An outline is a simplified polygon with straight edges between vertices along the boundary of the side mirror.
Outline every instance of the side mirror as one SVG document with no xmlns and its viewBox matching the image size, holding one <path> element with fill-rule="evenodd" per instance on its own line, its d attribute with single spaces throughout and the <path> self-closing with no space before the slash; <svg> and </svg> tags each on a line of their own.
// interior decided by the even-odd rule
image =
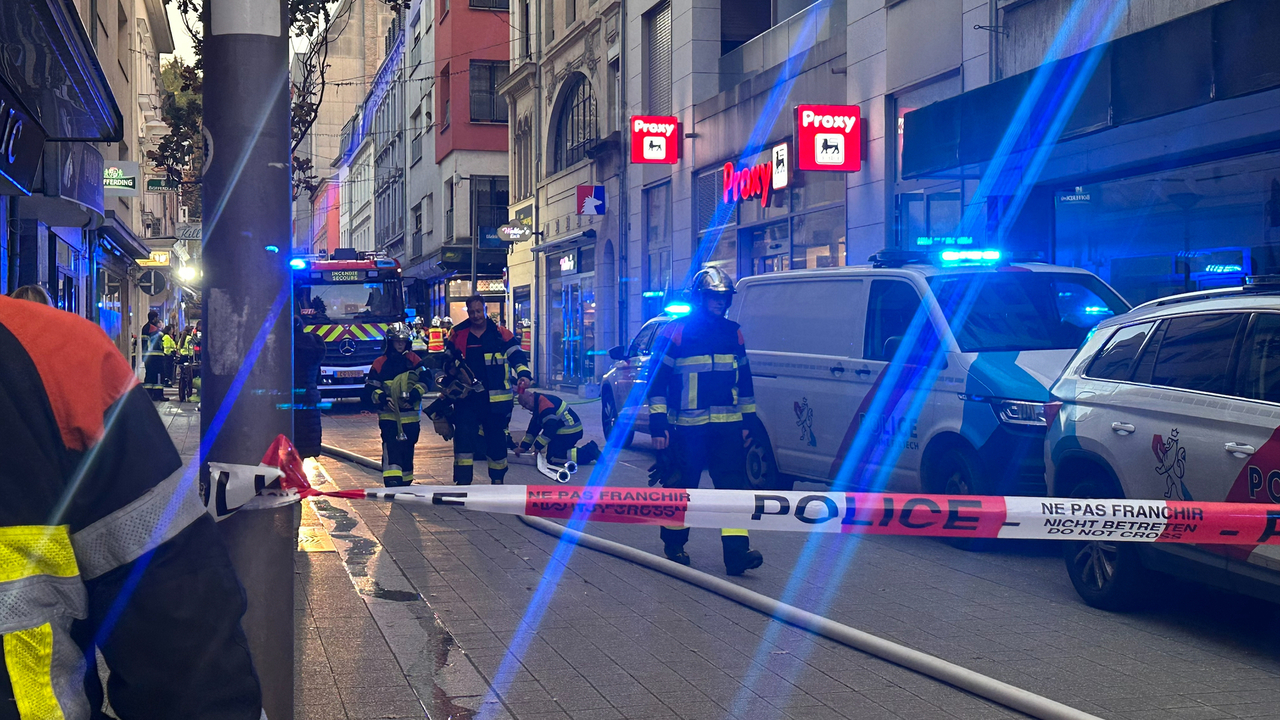
<svg viewBox="0 0 1280 720">
<path fill-rule="evenodd" d="M 608 356 L 615 361 L 624 361 L 628 359 L 626 355 L 624 347 L 620 345 L 609 348 Z"/>
</svg>

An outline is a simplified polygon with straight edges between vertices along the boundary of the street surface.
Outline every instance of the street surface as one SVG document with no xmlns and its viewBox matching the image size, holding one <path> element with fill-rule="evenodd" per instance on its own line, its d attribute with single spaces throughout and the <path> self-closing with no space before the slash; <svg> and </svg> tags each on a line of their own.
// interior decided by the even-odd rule
<svg viewBox="0 0 1280 720">
<path fill-rule="evenodd" d="M 532 639 L 514 633 L 535 595 L 557 541 L 511 518 L 438 507 L 412 514 L 399 506 L 353 500 L 351 514 L 382 545 L 373 555 L 389 559 L 427 606 L 413 632 L 432 631 L 451 652 L 432 672 L 469 688 L 455 694 L 409 682 L 419 696 L 449 697 L 458 712 L 533 720 L 557 718 L 1018 718 L 1016 713 L 902 668 L 779 623 L 704 590 L 588 549 L 574 551 Z M 755 533 L 751 541 L 765 556 L 765 566 L 733 582 L 1091 713 L 1117 719 L 1280 717 L 1280 620 L 1273 605 L 1172 581 L 1161 586 L 1150 609 L 1125 615 L 1095 611 L 1077 600 L 1054 544 L 1029 542 L 1003 545 L 993 552 L 971 553 L 928 539 L 820 537 L 809 546 L 803 535 Z M 379 455 L 375 417 L 341 404 L 325 416 L 325 442 L 377 459 Z M 449 483 L 452 449 L 427 427 L 418 446 L 419 476 L 424 482 Z M 651 458 L 646 437 L 639 435 L 633 449 L 622 451 L 610 484 L 644 487 Z M 586 531 L 660 555 L 657 528 L 591 524 Z M 695 568 L 723 577 L 719 540 L 713 531 L 694 531 L 689 547 Z M 380 486 L 378 473 L 326 456 L 321 462 L 338 487 Z M 513 640 L 528 646 L 488 704 L 482 703 Z M 350 646 L 339 653 L 353 668 L 386 664 L 386 643 L 375 636 L 369 660 Z M 328 688 L 302 683 L 299 718 L 323 703 Z M 512 463 L 509 484 L 548 484 L 532 466 Z M 343 637 L 321 626 L 300 642 L 300 669 L 307 672 L 309 642 Z M 576 405 L 587 426 L 587 437 L 600 438 L 598 404 Z M 808 575 L 793 581 L 790 573 L 804 557 L 811 558 Z M 510 428 L 518 438 L 528 417 L 518 407 Z M 397 629 L 374 621 L 387 641 L 395 647 Z M 328 611 L 312 603 L 317 620 Z M 407 717 L 415 715 L 358 715 L 348 717 Z"/>
</svg>

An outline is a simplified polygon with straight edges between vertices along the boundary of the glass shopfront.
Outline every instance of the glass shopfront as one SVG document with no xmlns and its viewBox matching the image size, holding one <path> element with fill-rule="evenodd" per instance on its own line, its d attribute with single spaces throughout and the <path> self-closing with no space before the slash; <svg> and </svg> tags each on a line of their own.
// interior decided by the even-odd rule
<svg viewBox="0 0 1280 720">
<path fill-rule="evenodd" d="M 561 386 L 574 386 L 597 381 L 594 358 L 596 326 L 595 262 L 594 248 L 580 248 L 547 257 L 547 345 L 549 352 L 549 371 L 550 381 Z"/>
<path fill-rule="evenodd" d="M 726 204 L 723 195 L 723 168 L 718 166 L 699 174 L 695 183 L 699 228 L 699 256 L 703 264 L 720 266 L 736 278 L 778 271 L 842 266 L 846 264 L 845 176 L 841 173 L 794 172 L 787 188 L 771 192 L 767 204 L 762 205 L 758 197 Z"/>
</svg>

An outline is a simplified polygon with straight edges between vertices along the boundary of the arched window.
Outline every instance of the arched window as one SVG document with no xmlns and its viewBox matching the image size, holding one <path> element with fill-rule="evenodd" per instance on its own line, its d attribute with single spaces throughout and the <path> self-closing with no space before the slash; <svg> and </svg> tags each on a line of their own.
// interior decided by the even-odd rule
<svg viewBox="0 0 1280 720">
<path fill-rule="evenodd" d="M 556 124 L 554 139 L 554 172 L 562 171 L 583 159 L 587 148 L 597 137 L 596 116 L 596 105 L 586 78 L 580 74 L 571 80 L 560 109 Z"/>
</svg>

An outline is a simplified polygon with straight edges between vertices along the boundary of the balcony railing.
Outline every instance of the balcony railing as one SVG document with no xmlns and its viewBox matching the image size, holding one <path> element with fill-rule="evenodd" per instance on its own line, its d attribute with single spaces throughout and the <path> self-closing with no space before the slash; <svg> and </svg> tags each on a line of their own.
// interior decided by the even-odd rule
<svg viewBox="0 0 1280 720">
<path fill-rule="evenodd" d="M 422 233 L 419 231 L 415 231 L 411 238 L 411 257 L 416 258 L 422 256 Z"/>
<path fill-rule="evenodd" d="M 451 244 L 454 239 L 454 208 L 450 208 L 445 211 L 445 242 Z"/>
</svg>

